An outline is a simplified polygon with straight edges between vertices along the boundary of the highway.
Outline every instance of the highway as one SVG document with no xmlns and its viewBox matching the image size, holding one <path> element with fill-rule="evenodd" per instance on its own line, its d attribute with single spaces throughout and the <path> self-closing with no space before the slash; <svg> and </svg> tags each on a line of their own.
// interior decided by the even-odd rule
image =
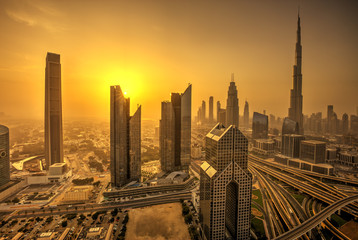
<svg viewBox="0 0 358 240">
<path fill-rule="evenodd" d="M 331 204 L 343 198 L 331 193 L 326 190 L 316 186 L 306 181 L 300 180 L 290 174 L 284 172 L 258 163 L 255 161 L 250 161 L 248 166 L 252 166 L 256 169 L 266 173 L 287 184 L 307 194 L 328 204 Z M 345 211 L 355 217 L 358 217 L 358 208 L 356 203 L 352 204 L 342 209 Z"/>
<path fill-rule="evenodd" d="M 43 216 L 63 214 L 85 212 L 91 212 L 105 210 L 111 210 L 114 208 L 122 208 L 126 209 L 143 207 L 168 203 L 177 202 L 181 200 L 191 200 L 191 191 L 180 191 L 182 192 L 177 192 L 152 196 L 144 198 L 139 198 L 133 199 L 123 202 L 111 202 L 99 204 L 87 204 L 77 205 L 69 207 L 67 206 L 57 206 L 52 208 L 48 207 L 41 209 L 32 209 L 22 210 L 15 213 L 17 214 L 13 214 L 8 218 L 11 219 L 29 217 Z"/>
<path fill-rule="evenodd" d="M 289 240 L 298 238 L 309 231 L 317 226 L 322 223 L 325 219 L 329 217 L 338 210 L 351 203 L 358 200 L 358 195 L 353 195 L 340 200 L 330 205 L 323 210 L 307 220 L 300 225 L 290 230 L 275 238 L 277 240 Z"/>
</svg>

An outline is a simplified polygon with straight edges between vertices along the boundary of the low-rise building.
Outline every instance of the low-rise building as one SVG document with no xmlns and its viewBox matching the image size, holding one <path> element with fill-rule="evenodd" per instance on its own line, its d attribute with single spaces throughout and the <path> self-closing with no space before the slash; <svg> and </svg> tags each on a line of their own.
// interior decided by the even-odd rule
<svg viewBox="0 0 358 240">
<path fill-rule="evenodd" d="M 91 185 L 87 185 L 83 186 L 76 186 L 72 187 L 66 192 L 65 193 L 63 200 L 63 201 L 68 202 L 69 202 L 88 201 L 92 195 L 93 186 Z"/>
<path fill-rule="evenodd" d="M 275 144 L 274 140 L 270 139 L 255 139 L 254 141 L 254 145 L 252 149 L 252 151 L 261 155 L 267 156 L 271 156 L 274 154 Z"/>
</svg>

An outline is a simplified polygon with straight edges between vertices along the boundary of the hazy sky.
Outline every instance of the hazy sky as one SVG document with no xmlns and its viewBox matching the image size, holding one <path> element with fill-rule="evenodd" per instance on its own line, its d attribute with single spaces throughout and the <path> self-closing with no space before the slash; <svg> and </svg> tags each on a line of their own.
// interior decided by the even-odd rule
<svg viewBox="0 0 358 240">
<path fill-rule="evenodd" d="M 297 7 L 300 2 L 303 55 L 303 114 L 322 111 L 325 118 L 327 104 L 332 104 L 340 119 L 343 112 L 354 113 L 358 103 L 358 1 L 299 1 L 295 0 L 267 1 L 192 1 L 145 0 L 141 1 L 58 1 L 0 0 L 0 6 L 0 111 L 15 116 L 43 117 L 44 109 L 45 58 L 48 51 L 61 54 L 62 76 L 63 115 L 65 119 L 73 117 L 99 117 L 109 119 L 109 101 L 110 85 L 118 84 L 130 95 L 132 112 L 138 103 L 142 105 L 142 118 L 160 118 L 160 102 L 170 98 L 170 92 L 183 92 L 190 82 L 193 86 L 193 118 L 203 98 L 207 101 L 210 95 L 214 96 L 215 108 L 218 99 L 225 108 L 231 73 L 235 73 L 236 83 L 238 87 L 240 111 L 242 115 L 245 98 L 250 103 L 250 116 L 255 111 L 271 113 L 286 117 L 289 104 L 289 93 L 292 86 L 292 69 L 294 62 L 297 20 Z"/>
</svg>

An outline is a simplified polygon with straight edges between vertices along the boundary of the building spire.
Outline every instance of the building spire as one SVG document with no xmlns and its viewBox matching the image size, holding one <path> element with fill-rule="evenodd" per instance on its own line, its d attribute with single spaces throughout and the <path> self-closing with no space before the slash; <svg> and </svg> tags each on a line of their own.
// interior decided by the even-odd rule
<svg viewBox="0 0 358 240">
<path fill-rule="evenodd" d="M 234 73 L 232 73 L 231 76 L 231 81 L 234 82 Z"/>
</svg>

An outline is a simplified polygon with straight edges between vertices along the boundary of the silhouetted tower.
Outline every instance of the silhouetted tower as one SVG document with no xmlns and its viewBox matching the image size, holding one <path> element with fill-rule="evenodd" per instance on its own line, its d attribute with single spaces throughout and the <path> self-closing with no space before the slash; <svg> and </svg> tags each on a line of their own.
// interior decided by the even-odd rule
<svg viewBox="0 0 358 240">
<path fill-rule="evenodd" d="M 297 33 L 296 45 L 295 54 L 295 64 L 293 67 L 293 87 L 291 90 L 290 95 L 290 107 L 288 112 L 289 118 L 297 122 L 299 126 L 299 133 L 303 135 L 303 121 L 302 106 L 303 102 L 302 89 L 302 56 L 301 35 L 300 18 L 298 14 Z"/>
<path fill-rule="evenodd" d="M 226 124 L 227 126 L 234 125 L 238 127 L 239 125 L 239 108 L 238 104 L 237 89 L 234 80 L 234 74 L 232 74 L 231 79 L 230 85 L 228 91 L 227 103 L 226 112 Z"/>
<path fill-rule="evenodd" d="M 203 123 L 206 122 L 206 103 L 203 99 L 201 109 L 202 110 L 201 114 L 202 114 L 201 118 L 201 122 Z"/>
<path fill-rule="evenodd" d="M 218 123 L 219 121 L 219 117 L 220 113 L 221 105 L 220 101 L 217 101 L 217 114 L 216 117 Z"/>
<path fill-rule="evenodd" d="M 247 101 L 245 101 L 244 114 L 244 127 L 247 128 L 249 127 L 249 105 Z"/>
<path fill-rule="evenodd" d="M 348 114 L 344 113 L 342 117 L 342 132 L 345 136 L 348 133 L 349 129 L 349 119 Z"/>
<path fill-rule="evenodd" d="M 209 99 L 209 122 L 212 123 L 213 121 L 213 103 L 214 99 L 213 96 L 210 96 Z"/>
</svg>

